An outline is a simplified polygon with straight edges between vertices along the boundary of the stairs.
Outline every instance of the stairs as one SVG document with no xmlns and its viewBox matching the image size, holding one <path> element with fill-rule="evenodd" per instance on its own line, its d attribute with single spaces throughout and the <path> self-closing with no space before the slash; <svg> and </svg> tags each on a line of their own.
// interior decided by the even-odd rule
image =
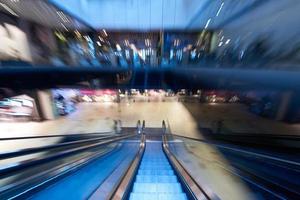
<svg viewBox="0 0 300 200">
<path fill-rule="evenodd" d="M 186 195 L 183 191 L 181 185 L 178 180 L 171 166 L 163 151 L 161 141 L 146 141 L 146 148 L 134 183 L 132 192 L 130 193 L 129 200 L 186 200 L 188 199 Z"/>
</svg>

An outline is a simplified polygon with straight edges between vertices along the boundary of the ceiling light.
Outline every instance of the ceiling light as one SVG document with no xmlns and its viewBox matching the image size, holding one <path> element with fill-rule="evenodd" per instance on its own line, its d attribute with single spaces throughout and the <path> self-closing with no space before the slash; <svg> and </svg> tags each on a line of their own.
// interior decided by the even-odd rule
<svg viewBox="0 0 300 200">
<path fill-rule="evenodd" d="M 149 39 L 145 39 L 145 44 L 146 46 L 150 46 L 151 44 Z"/>
<path fill-rule="evenodd" d="M 216 16 L 220 16 L 219 15 L 224 5 L 224 2 L 222 2 L 222 4 L 220 6 L 219 10 L 217 12 Z"/>
<path fill-rule="evenodd" d="M 89 36 L 83 36 L 83 37 L 87 42 L 89 40 Z"/>
<path fill-rule="evenodd" d="M 126 46 L 129 46 L 129 40 L 125 39 L 124 42 Z"/>
<path fill-rule="evenodd" d="M 79 31 L 77 30 L 73 32 L 75 33 L 75 34 L 79 39 L 81 36 L 81 35 Z"/>
<path fill-rule="evenodd" d="M 116 44 L 116 47 L 118 51 L 121 51 L 122 50 L 119 44 Z"/>
<path fill-rule="evenodd" d="M 56 12 L 60 18 L 63 22 L 68 23 L 69 21 L 69 20 L 66 16 L 62 11 L 56 11 Z"/>
<path fill-rule="evenodd" d="M 7 11 L 11 14 L 18 17 L 20 16 L 16 13 L 10 8 L 5 4 L 4 3 L 0 3 L 1 6 Z"/>
<path fill-rule="evenodd" d="M 103 29 L 103 32 L 105 36 L 109 36 L 108 35 L 105 29 Z"/>
<path fill-rule="evenodd" d="M 211 21 L 211 18 L 209 18 L 205 26 L 205 29 L 207 29 Z"/>
<path fill-rule="evenodd" d="M 69 31 L 66 26 L 62 23 L 60 23 L 63 28 L 67 31 Z"/>
<path fill-rule="evenodd" d="M 103 42 L 104 42 L 103 38 L 100 36 L 98 36 L 99 40 Z"/>
<path fill-rule="evenodd" d="M 59 32 L 55 32 L 55 34 L 60 40 L 65 41 L 66 41 L 66 39 L 63 35 L 63 34 Z"/>
</svg>

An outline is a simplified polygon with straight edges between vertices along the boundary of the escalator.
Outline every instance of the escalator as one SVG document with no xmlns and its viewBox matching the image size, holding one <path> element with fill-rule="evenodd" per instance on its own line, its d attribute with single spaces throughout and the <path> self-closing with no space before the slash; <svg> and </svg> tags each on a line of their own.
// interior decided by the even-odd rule
<svg viewBox="0 0 300 200">
<path fill-rule="evenodd" d="M 13 163 L 0 168 L 0 199 L 71 199 L 78 200 L 85 199 L 96 200 L 100 199 L 127 200 L 182 200 L 211 199 L 202 190 L 177 160 L 168 148 L 167 139 L 164 133 L 164 128 L 145 128 L 145 121 L 142 126 L 139 121 L 137 127 L 123 128 L 123 132 L 119 135 L 112 135 L 108 136 L 103 134 L 96 136 L 92 134 L 78 137 L 72 136 L 62 136 L 59 143 L 33 148 L 28 148 L 0 154 L 0 158 L 9 160 L 10 158 L 19 159 L 17 164 Z M 34 158 L 26 159 L 21 156 L 36 155 Z M 33 138 L 21 138 L 22 142 Z M 38 142 L 41 138 L 34 138 Z M 13 142 L 17 139 L 12 138 Z"/>
<path fill-rule="evenodd" d="M 141 142 L 141 147 L 139 152 L 111 197 L 108 199 L 119 200 L 183 200 L 212 199 L 194 180 L 190 175 L 174 156 L 169 149 L 165 132 L 164 122 L 162 128 L 147 128 L 143 129 L 143 134 Z M 90 199 L 98 199 L 94 197 Z"/>
<path fill-rule="evenodd" d="M 107 133 L 102 133 L 83 135 L 69 135 L 15 138 L 4 139 L 0 140 L 0 144 L 7 142 L 22 143 L 27 144 L 28 140 L 33 140 L 37 143 L 46 138 L 49 143 L 41 146 L 14 150 L 0 153 L 0 199 L 64 199 L 79 200 L 83 199 L 96 200 L 159 200 L 238 199 L 299 199 L 299 181 L 290 177 L 299 177 L 299 162 L 295 160 L 287 160 L 281 157 L 277 158 L 266 153 L 226 144 L 212 143 L 204 140 L 190 138 L 170 133 L 163 122 L 162 128 L 145 128 L 145 121 L 141 124 L 139 120 L 137 127 L 123 127 L 121 134 Z M 232 161 L 231 166 L 223 162 L 218 157 L 210 156 L 217 151 L 212 149 L 211 145 L 218 149 L 228 161 Z M 55 142 L 49 138 L 55 138 Z M 214 174 L 218 175 L 212 178 Z"/>
<path fill-rule="evenodd" d="M 188 200 L 187 196 L 183 190 L 181 184 L 178 179 L 173 170 L 166 156 L 163 151 L 161 141 L 146 141 L 146 148 L 136 175 L 132 190 L 129 196 L 129 200 L 156 200 L 160 199 L 167 200 Z"/>
<path fill-rule="evenodd" d="M 0 153 L 0 199 L 87 199 L 93 192 L 96 189 L 113 173 L 118 166 L 123 166 L 124 171 L 135 156 L 135 154 L 139 148 L 140 140 L 141 136 L 136 134 L 136 128 L 132 127 L 127 130 L 128 133 L 121 134 L 107 133 L 90 134 L 80 135 L 81 134 L 71 135 L 47 136 L 48 144 L 40 146 L 28 148 L 26 144 L 31 144 L 28 142 L 33 142 L 37 144 L 46 137 L 42 136 L 38 137 L 10 138 L 5 140 L 1 140 L 0 144 L 5 142 L 24 143 L 24 148 Z M 49 138 L 55 138 L 55 140 L 49 140 Z"/>
</svg>

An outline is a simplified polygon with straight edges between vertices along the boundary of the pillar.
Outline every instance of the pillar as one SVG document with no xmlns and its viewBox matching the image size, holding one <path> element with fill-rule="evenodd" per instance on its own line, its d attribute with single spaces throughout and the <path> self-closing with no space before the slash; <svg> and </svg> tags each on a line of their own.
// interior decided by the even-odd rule
<svg viewBox="0 0 300 200">
<path fill-rule="evenodd" d="M 45 120 L 51 120 L 55 119 L 56 115 L 55 108 L 54 109 L 53 99 L 52 95 L 51 90 L 38 90 L 37 93 L 38 100 L 40 107 L 39 105 L 42 115 L 42 119 Z"/>
<path fill-rule="evenodd" d="M 289 92 L 283 92 L 280 97 L 279 103 L 277 111 L 275 118 L 275 119 L 280 121 L 285 119 L 286 116 L 289 110 L 289 107 L 292 99 L 293 93 L 292 91 L 287 91 Z"/>
</svg>

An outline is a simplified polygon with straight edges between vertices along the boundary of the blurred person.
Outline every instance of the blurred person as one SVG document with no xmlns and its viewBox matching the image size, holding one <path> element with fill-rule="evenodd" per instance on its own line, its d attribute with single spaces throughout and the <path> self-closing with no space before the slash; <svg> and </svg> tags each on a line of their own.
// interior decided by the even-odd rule
<svg viewBox="0 0 300 200">
<path fill-rule="evenodd" d="M 116 134 L 120 134 L 121 132 L 121 124 L 120 120 L 114 120 L 114 128 L 113 126 L 114 131 Z"/>
</svg>

